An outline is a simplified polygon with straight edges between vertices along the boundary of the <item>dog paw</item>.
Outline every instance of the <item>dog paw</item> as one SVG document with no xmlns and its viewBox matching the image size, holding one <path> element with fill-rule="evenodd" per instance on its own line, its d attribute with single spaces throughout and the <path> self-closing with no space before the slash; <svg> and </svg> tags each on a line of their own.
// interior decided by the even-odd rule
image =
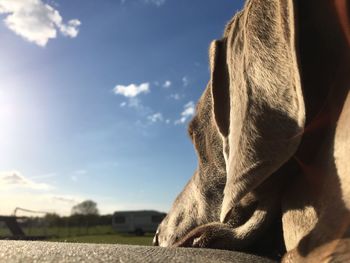
<svg viewBox="0 0 350 263">
<path fill-rule="evenodd" d="M 208 248 L 216 249 L 235 250 L 239 243 L 238 239 L 234 237 L 234 234 L 231 227 L 228 225 L 220 223 L 211 223 L 196 228 L 186 235 L 186 236 L 172 246 L 179 247 L 185 247 Z"/>
</svg>

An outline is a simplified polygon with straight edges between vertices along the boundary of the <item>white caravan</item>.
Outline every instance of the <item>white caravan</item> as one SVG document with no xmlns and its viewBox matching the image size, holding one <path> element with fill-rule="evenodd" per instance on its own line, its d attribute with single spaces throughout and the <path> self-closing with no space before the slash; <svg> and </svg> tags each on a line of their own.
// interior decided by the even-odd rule
<svg viewBox="0 0 350 263">
<path fill-rule="evenodd" d="M 163 219 L 167 214 L 156 211 L 148 210 L 143 211 L 118 211 L 114 213 L 112 221 L 112 225 L 114 230 L 120 233 L 134 233 L 138 235 L 142 235 L 147 232 L 154 233 L 156 232 L 158 226 Z"/>
</svg>

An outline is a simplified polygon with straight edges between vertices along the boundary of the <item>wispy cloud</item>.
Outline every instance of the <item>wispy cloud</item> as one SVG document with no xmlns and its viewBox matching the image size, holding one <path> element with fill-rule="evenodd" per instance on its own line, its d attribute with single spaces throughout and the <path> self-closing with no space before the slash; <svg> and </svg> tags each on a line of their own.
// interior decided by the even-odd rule
<svg viewBox="0 0 350 263">
<path fill-rule="evenodd" d="M 70 177 L 72 181 L 76 182 L 78 181 L 80 176 L 85 175 L 89 172 L 88 171 L 83 169 L 79 169 L 81 170 L 77 170 L 72 173 L 74 174 L 70 176 L 72 177 Z"/>
<path fill-rule="evenodd" d="M 122 96 L 128 99 L 128 101 L 125 101 L 119 104 L 121 108 L 128 106 L 129 108 L 133 108 L 137 110 L 143 114 L 149 114 L 153 111 L 148 107 L 143 105 L 140 98 L 138 97 L 142 94 L 146 94 L 150 92 L 150 83 L 146 82 L 139 85 L 135 84 L 125 85 L 116 85 L 113 89 L 114 94 Z"/>
<path fill-rule="evenodd" d="M 168 80 L 167 81 L 166 80 L 162 86 L 165 88 L 170 88 L 172 84 L 172 82 Z"/>
<path fill-rule="evenodd" d="M 81 22 L 76 19 L 71 20 L 66 23 L 65 24 L 58 10 L 48 4 L 46 4 L 41 0 L 0 0 L 0 14 L 6 14 L 4 21 L 7 27 L 23 38 L 40 46 L 46 46 L 49 40 L 57 37 L 57 31 L 68 37 L 74 38 L 78 35 Z"/>
<path fill-rule="evenodd" d="M 56 173 L 46 173 L 48 174 L 44 174 L 35 176 L 31 176 L 30 179 L 34 180 L 41 179 L 47 179 L 56 177 L 59 175 Z"/>
<path fill-rule="evenodd" d="M 187 120 L 194 115 L 195 111 L 195 105 L 193 101 L 189 101 L 184 107 L 184 109 L 182 113 L 181 114 L 181 118 L 175 121 L 175 125 L 182 124 L 186 123 Z"/>
<path fill-rule="evenodd" d="M 189 84 L 189 78 L 186 76 L 185 75 L 182 79 L 182 83 L 184 87 L 187 87 Z"/>
<path fill-rule="evenodd" d="M 162 122 L 163 121 L 163 117 L 162 113 L 159 112 L 148 116 L 147 118 L 150 122 L 154 123 L 158 122 Z"/>
<path fill-rule="evenodd" d="M 79 179 L 78 176 L 74 175 L 72 175 L 71 178 L 72 181 L 77 182 L 78 182 Z"/>
<path fill-rule="evenodd" d="M 166 1 L 167 0 L 142 0 L 146 3 L 153 4 L 159 7 L 159 6 L 163 5 Z"/>
<path fill-rule="evenodd" d="M 173 93 L 175 94 L 172 94 L 168 97 L 175 100 L 180 100 L 183 96 L 177 93 Z"/>
<path fill-rule="evenodd" d="M 26 188 L 36 190 L 49 190 L 53 188 L 53 187 L 47 184 L 43 183 L 38 183 L 23 176 L 20 172 L 16 171 L 6 171 L 4 172 L 0 172 L 0 189 L 3 188 L 3 189 L 12 188 Z"/>
<path fill-rule="evenodd" d="M 81 169 L 79 170 L 74 171 L 74 174 L 83 175 L 87 174 L 89 172 L 87 170 Z"/>
<path fill-rule="evenodd" d="M 138 98 L 132 97 L 134 98 L 130 98 L 129 101 L 128 105 L 129 107 L 137 109 L 142 110 L 146 107 L 140 102 L 142 101 Z"/>
<path fill-rule="evenodd" d="M 81 198 L 79 199 L 76 198 L 71 196 L 53 196 L 51 197 L 53 201 L 63 202 L 64 203 L 73 204 L 77 203 L 81 200 L 82 200 Z"/>
<path fill-rule="evenodd" d="M 150 84 L 148 83 L 143 83 L 139 85 L 134 84 L 126 85 L 116 85 L 114 89 L 113 90 L 114 93 L 118 95 L 121 95 L 128 98 L 133 98 L 143 93 L 149 93 L 150 91 Z"/>
<path fill-rule="evenodd" d="M 153 112 L 153 111 L 150 107 L 143 105 L 143 104 L 140 98 L 136 97 L 132 97 L 134 98 L 129 98 L 128 101 L 124 102 L 123 101 L 120 105 L 121 108 L 128 107 L 134 109 L 139 113 L 144 116 L 149 114 Z"/>
</svg>

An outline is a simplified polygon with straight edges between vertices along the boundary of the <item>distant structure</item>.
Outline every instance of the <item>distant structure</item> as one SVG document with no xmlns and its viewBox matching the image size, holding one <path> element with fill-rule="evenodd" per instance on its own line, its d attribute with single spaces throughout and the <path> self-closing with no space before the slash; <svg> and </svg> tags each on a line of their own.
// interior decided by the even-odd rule
<svg viewBox="0 0 350 263">
<path fill-rule="evenodd" d="M 47 238 L 49 236 L 29 236 L 25 234 L 18 221 L 22 221 L 27 219 L 28 218 L 23 216 L 21 217 L 16 216 L 16 215 L 18 211 L 22 211 L 32 213 L 47 214 L 47 212 L 30 210 L 24 208 L 16 207 L 13 212 L 12 216 L 0 216 L 0 222 L 4 222 L 4 223 L 8 228 L 10 231 L 12 235 L 4 237 L 0 237 L 0 239 L 15 240 L 42 240 Z"/>
<path fill-rule="evenodd" d="M 20 211 L 32 213 L 43 214 L 48 214 L 48 212 L 42 211 L 37 211 L 23 208 L 19 207 L 16 207 L 13 212 L 13 216 L 16 216 L 17 212 Z"/>
<path fill-rule="evenodd" d="M 13 238 L 10 239 L 24 239 L 25 235 L 25 234 L 20 226 L 17 221 L 17 219 L 22 219 L 14 216 L 0 216 L 0 222 L 4 222 L 6 226 L 7 226 L 11 233 Z"/>
<path fill-rule="evenodd" d="M 167 214 L 160 212 L 152 210 L 142 210 L 140 211 L 116 211 L 113 215 L 112 222 L 112 226 L 114 230 L 120 233 L 134 233 L 137 235 L 143 235 L 148 232 L 151 233 L 155 233 L 159 224 Z"/>
</svg>

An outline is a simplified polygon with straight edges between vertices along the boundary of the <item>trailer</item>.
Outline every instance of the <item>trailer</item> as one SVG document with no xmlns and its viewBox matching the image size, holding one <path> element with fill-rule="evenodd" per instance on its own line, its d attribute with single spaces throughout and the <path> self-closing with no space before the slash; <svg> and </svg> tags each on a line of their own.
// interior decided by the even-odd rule
<svg viewBox="0 0 350 263">
<path fill-rule="evenodd" d="M 144 210 L 142 211 L 118 211 L 113 214 L 112 222 L 112 226 L 115 231 L 121 233 L 133 233 L 137 235 L 142 235 L 145 233 L 155 233 L 159 224 L 167 214 L 161 212 L 150 210 Z"/>
</svg>

